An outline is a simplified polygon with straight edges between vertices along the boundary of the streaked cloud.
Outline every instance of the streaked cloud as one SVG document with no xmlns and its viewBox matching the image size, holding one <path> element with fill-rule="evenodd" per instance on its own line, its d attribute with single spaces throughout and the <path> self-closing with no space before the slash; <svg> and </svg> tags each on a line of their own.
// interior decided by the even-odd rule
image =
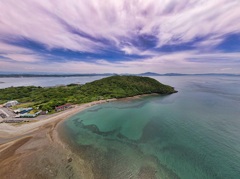
<svg viewBox="0 0 240 179">
<path fill-rule="evenodd" d="M 0 5 L 0 69 L 14 71 L 14 62 L 18 65 L 21 71 L 31 71 L 31 69 L 42 71 L 51 71 L 80 72 L 114 72 L 142 72 L 146 71 L 165 72 L 192 72 L 196 71 L 209 72 L 224 69 L 230 69 L 236 72 L 240 70 L 239 66 L 240 50 L 240 0 L 234 0 L 164 0 L 160 1 L 152 0 L 123 0 L 119 1 L 111 0 L 102 1 L 98 0 L 58 0 L 26 0 L 17 2 L 13 0 L 1 0 Z"/>
</svg>

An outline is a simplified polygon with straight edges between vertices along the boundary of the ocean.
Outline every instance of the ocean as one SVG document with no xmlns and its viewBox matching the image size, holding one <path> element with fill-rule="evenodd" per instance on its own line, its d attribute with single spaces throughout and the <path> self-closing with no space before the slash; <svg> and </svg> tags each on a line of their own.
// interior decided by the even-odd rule
<svg viewBox="0 0 240 179">
<path fill-rule="evenodd" d="M 49 87 L 63 85 L 67 85 L 72 83 L 81 84 L 85 84 L 85 83 L 94 81 L 106 77 L 104 76 L 82 76 L 80 77 L 20 77 L 18 78 L 14 77 L 0 78 L 0 89 L 9 87 L 14 86 L 12 87 L 25 86 L 34 86 Z"/>
<path fill-rule="evenodd" d="M 168 77 L 152 77 L 163 83 L 170 85 L 176 88 L 179 92 L 175 94 L 143 97 L 132 100 L 121 100 L 98 105 L 89 108 L 71 117 L 62 124 L 64 139 L 77 154 L 92 166 L 96 178 L 113 179 L 165 178 L 198 179 L 240 179 L 240 77 L 207 76 L 173 76 Z"/>
</svg>

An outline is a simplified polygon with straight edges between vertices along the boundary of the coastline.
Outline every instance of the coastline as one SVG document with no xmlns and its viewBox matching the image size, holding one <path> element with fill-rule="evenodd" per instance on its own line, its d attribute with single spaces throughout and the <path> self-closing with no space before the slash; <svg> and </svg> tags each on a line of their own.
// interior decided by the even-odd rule
<svg viewBox="0 0 240 179">
<path fill-rule="evenodd" d="M 74 106 L 73 108 L 58 113 L 52 117 L 40 121 L 19 125 L 21 126 L 13 126 L 9 124 L 0 123 L 0 175 L 3 178 L 15 177 L 20 178 L 85 178 L 96 178 L 90 164 L 87 163 L 74 153 L 66 143 L 59 137 L 58 128 L 60 124 L 70 117 L 92 106 L 118 100 L 131 100 L 146 96 L 157 95 L 155 94 L 148 94 L 118 99 L 101 100 Z M 32 160 L 36 161 L 33 164 Z"/>
<path fill-rule="evenodd" d="M 57 129 L 60 123 L 71 116 L 84 110 L 94 105 L 100 104 L 116 100 L 115 98 L 110 100 L 105 100 L 95 101 L 76 106 L 65 111 L 58 113 L 52 117 L 40 121 L 23 124 L 19 126 L 15 126 L 8 124 L 0 123 L 0 174 L 1 178 L 71 178 L 92 178 L 92 173 L 83 160 L 81 160 L 79 156 L 75 155 L 59 137 Z M 78 170 L 80 165 L 81 171 Z"/>
<path fill-rule="evenodd" d="M 1 123 L 0 126 L 0 140 L 3 139 L 9 139 L 19 137 L 33 132 L 37 130 L 42 126 L 47 125 L 45 124 L 56 122 L 58 123 L 65 120 L 70 117 L 86 109 L 95 105 L 102 104 L 107 102 L 118 101 L 126 101 L 141 98 L 139 97 L 153 96 L 157 96 L 160 94 L 155 93 L 151 93 L 153 94 L 148 94 L 138 95 L 131 97 L 121 98 L 117 99 L 115 98 L 104 100 L 100 100 L 82 104 L 78 105 L 74 105 L 74 107 L 70 109 L 57 113 L 56 112 L 53 116 L 49 117 L 46 116 L 46 119 L 41 120 L 28 123 L 25 123 L 18 126 L 15 126 L 11 124 L 5 123 Z M 1 145 L 1 140 L 0 143 Z"/>
<path fill-rule="evenodd" d="M 64 120 L 71 116 L 88 108 L 94 105 L 100 104 L 108 102 L 118 100 L 116 99 L 110 99 L 108 100 L 104 100 L 94 101 L 92 102 L 79 105 L 75 105 L 73 108 L 57 113 L 50 117 L 39 121 L 36 121 L 19 125 L 20 126 L 14 126 L 10 124 L 6 123 L 1 123 L 0 126 L 0 138 L 12 138 L 23 135 L 28 134 L 37 130 L 42 126 L 46 125 L 46 124 L 55 122 L 59 122 L 62 120 Z"/>
</svg>

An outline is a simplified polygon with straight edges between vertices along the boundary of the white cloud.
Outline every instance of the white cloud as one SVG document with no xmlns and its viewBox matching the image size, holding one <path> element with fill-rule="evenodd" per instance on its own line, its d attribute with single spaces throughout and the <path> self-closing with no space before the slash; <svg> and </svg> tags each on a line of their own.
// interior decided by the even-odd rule
<svg viewBox="0 0 240 179">
<path fill-rule="evenodd" d="M 1 43 L 0 41 L 0 53 L 7 53 L 7 54 L 11 53 L 9 54 L 14 53 L 27 53 L 31 52 L 31 51 L 24 48 L 11 45 L 5 43 Z"/>
<path fill-rule="evenodd" d="M 227 35 L 236 33 L 240 33 L 240 0 L 163 0 L 159 1 L 153 0 L 81 0 L 61 0 L 57 1 L 49 0 L 27 0 L 15 2 L 17 0 L 0 0 L 0 51 L 1 56 L 12 59 L 15 62 L 4 61 L 0 59 L 0 70 L 13 69 L 16 64 L 22 69 L 45 71 L 87 72 L 91 71 L 102 72 L 142 72 L 146 71 L 165 72 L 186 72 L 199 71 L 208 72 L 212 69 L 225 69 L 232 68 L 231 70 L 235 71 L 239 70 L 239 65 L 230 68 L 231 64 L 239 60 L 240 53 L 205 52 L 222 42 Z M 83 52 L 99 53 L 103 50 L 113 46 L 128 55 L 136 54 L 143 56 L 153 56 L 150 58 L 129 61 L 109 62 L 105 60 L 95 60 L 95 62 L 78 62 L 66 59 L 66 62 L 51 62 L 46 66 L 47 62 L 42 60 L 48 55 L 34 52 L 23 47 L 19 47 L 1 42 L 4 40 L 16 40 L 16 38 L 27 38 L 38 42 L 50 49 L 60 48 Z M 150 35 L 156 38 L 158 47 L 166 45 L 179 44 L 193 41 L 197 38 L 205 37 L 203 40 L 195 44 L 195 49 L 205 49 L 203 53 L 199 50 L 186 51 L 169 54 L 154 51 L 150 49 L 146 50 L 142 50 L 133 42 L 137 37 L 143 35 Z M 222 63 L 210 64 L 203 60 L 190 61 L 187 59 L 205 59 L 211 61 L 211 59 L 230 59 Z M 103 39 L 111 42 L 110 46 Z"/>
<path fill-rule="evenodd" d="M 40 42 L 46 45 L 50 48 L 64 48 L 73 50 L 93 52 L 106 47 L 104 43 L 100 43 L 77 35 L 67 29 L 63 22 L 67 24 L 76 30 L 97 39 L 105 38 L 113 42 L 116 46 L 121 45 L 123 39 L 132 39 L 138 34 L 153 34 L 157 36 L 158 40 L 158 46 L 192 41 L 195 37 L 211 36 L 215 36 L 215 43 L 209 43 L 211 46 L 217 44 L 224 35 L 231 33 L 240 33 L 240 0 L 213 0 L 209 1 L 205 0 L 165 0 L 161 1 L 151 0 L 124 0 L 120 1 L 104 0 L 106 1 L 94 0 L 83 1 L 75 0 L 62 0 L 57 2 L 48 0 L 28 0 L 16 2 L 15 0 L 2 0 L 0 3 L 0 36 L 8 35 L 23 36 Z M 214 39 L 210 38 L 211 42 Z"/>
<path fill-rule="evenodd" d="M 10 71 L 13 69 L 19 71 L 30 71 L 34 72 L 38 71 L 45 72 L 60 72 L 83 73 L 140 73 L 150 71 L 161 73 L 170 73 L 168 72 L 180 73 L 239 73 L 240 63 L 240 53 L 216 53 L 212 54 L 208 53 L 203 54 L 199 54 L 195 51 L 190 51 L 186 52 L 181 52 L 170 54 L 162 54 L 158 56 L 153 57 L 139 60 L 127 61 L 109 62 L 103 59 L 101 60 L 96 60 L 93 62 L 71 61 L 63 62 L 47 62 L 29 63 L 25 58 L 25 62 L 15 61 L 14 62 L 8 61 L 0 61 L 0 71 Z M 220 63 L 209 63 L 209 61 L 217 59 L 224 59 L 224 62 Z M 29 60 L 30 62 L 34 59 L 39 57 L 29 56 Z M 188 59 L 194 59 L 190 61 Z"/>
<path fill-rule="evenodd" d="M 8 58 L 14 61 L 15 62 L 25 62 L 32 63 L 42 61 L 42 58 L 41 57 L 34 54 L 7 54 L 3 56 L 6 58 Z"/>
</svg>

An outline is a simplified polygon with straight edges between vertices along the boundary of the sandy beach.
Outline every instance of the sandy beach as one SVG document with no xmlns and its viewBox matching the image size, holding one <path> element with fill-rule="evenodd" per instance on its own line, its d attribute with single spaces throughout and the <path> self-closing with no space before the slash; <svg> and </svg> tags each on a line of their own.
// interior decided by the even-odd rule
<svg viewBox="0 0 240 179">
<path fill-rule="evenodd" d="M 62 142 L 58 136 L 57 127 L 60 122 L 81 111 L 95 105 L 116 100 L 115 98 L 110 100 L 102 100 L 80 105 L 77 105 L 72 108 L 54 115 L 41 121 L 33 122 L 16 126 L 4 123 L 0 123 L 0 175 L 2 179 L 9 178 L 81 178 L 88 179 L 94 178 L 92 170 L 89 164 L 85 163 L 80 157 L 71 152 L 67 145 Z"/>
</svg>

